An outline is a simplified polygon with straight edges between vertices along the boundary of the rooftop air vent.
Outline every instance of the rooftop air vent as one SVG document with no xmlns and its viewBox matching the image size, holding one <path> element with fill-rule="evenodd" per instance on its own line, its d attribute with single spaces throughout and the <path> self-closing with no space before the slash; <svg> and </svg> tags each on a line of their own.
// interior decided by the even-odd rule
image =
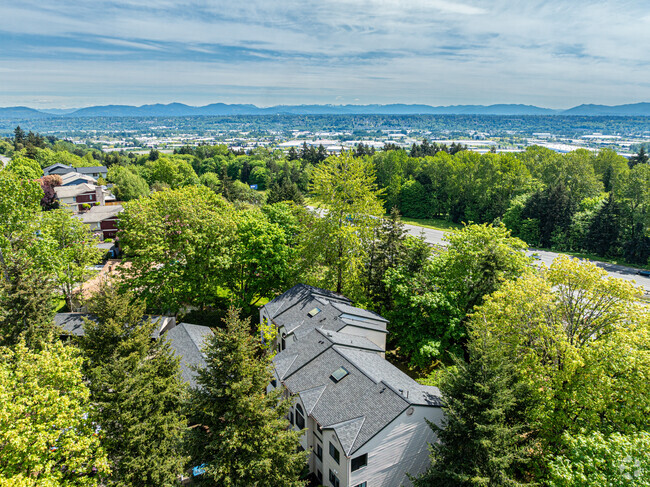
<svg viewBox="0 0 650 487">
<path fill-rule="evenodd" d="M 337 383 L 350 373 L 349 372 L 345 367 L 341 367 L 334 371 L 330 377 L 331 378 L 333 382 Z"/>
</svg>

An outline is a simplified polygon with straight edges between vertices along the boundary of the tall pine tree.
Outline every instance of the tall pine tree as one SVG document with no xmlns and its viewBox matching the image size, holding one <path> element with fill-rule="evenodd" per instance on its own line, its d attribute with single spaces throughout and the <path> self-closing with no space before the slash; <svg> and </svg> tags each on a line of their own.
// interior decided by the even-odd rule
<svg viewBox="0 0 650 487">
<path fill-rule="evenodd" d="M 92 402 L 95 406 L 93 419 L 101 428 L 100 435 L 111 464 L 111 474 L 105 484 L 116 486 L 165 486 L 174 484 L 183 467 L 182 439 L 186 424 L 182 408 L 186 397 L 178 370 L 178 362 L 165 339 L 151 340 L 156 324 L 143 319 L 144 305 L 140 302 L 134 302 L 131 294 L 120 294 L 111 285 L 107 285 L 89 302 L 88 309 L 97 319 L 85 321 L 85 336 L 79 341 L 87 359 L 86 370 Z"/>
<path fill-rule="evenodd" d="M 306 484 L 298 478 L 306 463 L 306 452 L 298 452 L 300 433 L 287 428 L 288 423 L 285 417 L 290 406 L 290 399 L 283 399 L 281 390 L 277 389 L 267 394 L 266 388 L 271 380 L 271 357 L 263 352 L 258 338 L 250 335 L 249 325 L 239 318 L 237 311 L 231 308 L 225 320 L 226 329 L 217 329 L 206 345 L 205 351 L 207 368 L 198 370 L 198 388 L 192 390 L 190 404 L 191 412 L 190 421 L 193 425 L 188 436 L 188 445 L 192 459 L 191 466 L 205 465 L 205 473 L 195 479 L 201 485 L 218 485 L 224 487 L 274 487 L 278 486 L 300 487 Z"/>
<path fill-rule="evenodd" d="M 431 450 L 432 464 L 426 473 L 414 482 L 415 487 L 473 487 L 477 486 L 494 487 L 526 485 L 521 475 L 521 468 L 526 462 L 526 426 L 523 421 L 526 404 L 523 399 L 530 396 L 527 385 L 518 378 L 514 367 L 502 358 L 483 353 L 474 341 L 470 346 L 470 360 L 468 364 L 456 358 L 456 367 L 447 370 L 440 386 L 446 406 L 446 422 L 442 425 L 430 424 L 440 440 Z"/>
</svg>

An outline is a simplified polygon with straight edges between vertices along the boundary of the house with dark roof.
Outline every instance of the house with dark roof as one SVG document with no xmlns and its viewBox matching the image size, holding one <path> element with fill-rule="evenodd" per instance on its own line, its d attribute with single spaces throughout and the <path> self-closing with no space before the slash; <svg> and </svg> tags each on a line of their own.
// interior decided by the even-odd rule
<svg viewBox="0 0 650 487">
<path fill-rule="evenodd" d="M 408 474 L 417 476 L 429 466 L 428 445 L 437 440 L 426 420 L 441 424 L 443 415 L 440 391 L 434 387 L 420 385 L 383 358 L 383 350 L 367 338 L 316 328 L 297 343 L 278 353 L 274 359 L 275 379 L 269 387 L 284 387 L 295 399 L 288 418 L 295 429 L 306 431 L 300 441 L 302 448 L 311 452 L 308 462 L 310 472 L 324 485 L 339 487 L 395 486 L 410 485 Z"/>
<path fill-rule="evenodd" d="M 62 183 L 61 186 L 72 186 L 85 183 L 97 185 L 97 180 L 91 176 L 82 174 L 77 172 L 71 172 L 61 176 Z"/>
<path fill-rule="evenodd" d="M 73 336 L 84 336 L 84 331 L 83 326 L 85 319 L 94 320 L 96 319 L 93 314 L 80 312 L 69 312 L 65 313 L 56 313 L 54 321 L 55 325 L 61 329 L 61 335 L 70 337 Z M 143 317 L 143 321 L 157 322 L 158 324 L 152 334 L 152 339 L 159 339 L 163 334 L 172 329 L 176 326 L 176 322 L 175 318 L 171 316 L 155 315 L 147 315 Z"/>
<path fill-rule="evenodd" d="M 214 334 L 209 327 L 185 323 L 181 323 L 169 330 L 165 336 L 175 354 L 179 359 L 181 377 L 192 387 L 196 387 L 196 368 L 203 368 L 207 365 L 205 359 L 202 349 L 207 339 Z"/>
<path fill-rule="evenodd" d="M 352 306 L 351 300 L 334 292 L 303 284 L 298 284 L 260 308 L 260 323 L 267 322 L 273 324 L 277 332 L 276 343 L 273 344 L 274 348 L 280 351 L 297 342 L 311 331 L 317 328 L 354 335 L 364 336 L 385 351 L 388 320 L 374 312 Z"/>
<path fill-rule="evenodd" d="M 308 462 L 309 470 L 321 484 L 336 487 L 387 487 L 412 485 L 407 474 L 417 476 L 429 466 L 429 445 L 437 440 L 427 421 L 441 425 L 444 417 L 440 392 L 437 388 L 420 384 L 384 359 L 387 320 L 373 312 L 354 307 L 349 299 L 329 291 L 301 284 L 291 289 L 262 307 L 259 318 L 274 324 L 280 334 L 276 344 L 279 352 L 274 358 L 274 379 L 268 388 L 283 387 L 295 400 L 288 418 L 293 428 L 304 431 L 301 441 L 302 448 L 311 452 Z"/>
<path fill-rule="evenodd" d="M 107 167 L 103 166 L 81 167 L 74 167 L 60 163 L 56 163 L 43 169 L 45 175 L 57 174 L 62 176 L 69 173 L 74 172 L 89 176 L 95 179 L 101 177 L 106 178 L 107 174 Z"/>
</svg>

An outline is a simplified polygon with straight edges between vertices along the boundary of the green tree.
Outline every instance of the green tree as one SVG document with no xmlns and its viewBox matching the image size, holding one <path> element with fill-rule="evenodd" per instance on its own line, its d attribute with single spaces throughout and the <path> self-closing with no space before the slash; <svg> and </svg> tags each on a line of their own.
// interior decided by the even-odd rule
<svg viewBox="0 0 650 487">
<path fill-rule="evenodd" d="M 354 295 L 359 293 L 358 283 L 372 238 L 374 234 L 374 229 L 379 223 L 378 219 L 384 212 L 380 199 L 382 192 L 377 187 L 373 163 L 363 158 L 357 158 L 348 152 L 336 157 L 331 157 L 314 169 L 310 189 L 321 217 L 318 221 L 313 236 L 314 249 L 319 252 L 326 269 L 326 282 L 338 292 Z"/>
<path fill-rule="evenodd" d="M 516 365 L 520 374 L 532 384 L 534 407 L 528 420 L 538 432 L 541 443 L 536 453 L 540 457 L 558 454 L 562 447 L 561 437 L 564 431 L 572 435 L 593 431 L 630 434 L 647 428 L 647 415 L 650 411 L 650 392 L 648 388 L 650 377 L 650 358 L 647 353 L 650 342 L 650 312 L 636 300 L 640 294 L 629 282 L 605 276 L 606 272 L 591 264 L 559 256 L 549 270 L 539 275 L 530 273 L 515 281 L 506 282 L 475 311 L 470 324 L 473 336 L 485 339 L 491 349 Z"/>
<path fill-rule="evenodd" d="M 632 168 L 639 164 L 646 164 L 650 161 L 650 157 L 645 151 L 645 147 L 641 146 L 637 154 L 629 158 L 629 167 Z"/>
<path fill-rule="evenodd" d="M 13 350 L 0 348 L 0 486 L 95 486 L 99 484 L 100 477 L 108 472 L 107 459 L 90 419 L 87 414 L 91 409 L 88 389 L 83 380 L 81 368 L 82 360 L 75 348 L 65 346 L 59 342 L 48 344 L 39 352 L 30 351 L 21 341 Z"/>
<path fill-rule="evenodd" d="M 425 473 L 413 483 L 416 487 L 513 486 L 524 485 L 522 469 L 527 460 L 526 449 L 530 447 L 528 426 L 525 422 L 527 406 L 526 399 L 529 395 L 529 385 L 520 379 L 517 369 L 500 355 L 487 353 L 481 349 L 480 341 L 469 343 L 470 359 L 468 363 L 460 359 L 455 360 L 455 366 L 445 369 L 440 386 L 445 407 L 445 419 L 443 424 L 429 423 L 440 441 L 431 447 L 432 464 Z"/>
<path fill-rule="evenodd" d="M 616 433 L 607 436 L 597 432 L 586 435 L 563 435 L 563 442 L 566 446 L 566 452 L 553 458 L 550 463 L 551 479 L 549 483 L 549 487 L 599 487 L 604 485 L 614 487 L 650 487 L 650 434 L 643 432 L 631 435 L 623 435 Z"/>
<path fill-rule="evenodd" d="M 87 303 L 96 320 L 86 320 L 84 327 L 85 335 L 78 340 L 87 360 L 85 367 L 94 408 L 92 418 L 101 428 L 100 436 L 110 462 L 112 472 L 107 481 L 110 486 L 174 486 L 185 460 L 181 446 L 186 423 L 183 412 L 184 400 L 184 389 L 180 378 L 177 360 L 165 339 L 152 340 L 158 324 L 143 319 L 144 304 L 134 299 L 132 294 L 118 292 L 117 288 L 107 284 Z"/>
<path fill-rule="evenodd" d="M 150 194 L 149 186 L 144 178 L 132 171 L 127 167 L 116 165 L 112 165 L 108 171 L 108 180 L 114 183 L 113 191 L 118 199 L 124 201 L 129 201 Z"/>
<path fill-rule="evenodd" d="M 34 180 L 43 176 L 43 172 L 39 164 L 35 160 L 23 157 L 14 157 L 7 165 L 5 169 L 12 172 L 22 179 Z"/>
<path fill-rule="evenodd" d="M 22 338 L 29 348 L 39 349 L 52 338 L 54 330 L 53 320 L 54 316 L 54 292 L 51 276 L 43 272 L 38 268 L 25 256 L 11 254 L 5 259 L 2 279 L 0 279 L 0 345 L 13 346 Z"/>
<path fill-rule="evenodd" d="M 88 226 L 79 219 L 75 218 L 69 211 L 61 209 L 42 213 L 40 231 L 49 256 L 48 263 L 52 270 L 55 277 L 55 283 L 65 298 L 69 309 L 73 310 L 75 306 L 73 301 L 76 294 L 75 289 L 94 274 L 91 266 L 98 263 L 101 259 L 103 253 L 97 246 L 98 238 L 92 235 Z"/>
<path fill-rule="evenodd" d="M 189 186 L 176 190 L 164 190 L 127 203 L 124 211 L 120 216 L 120 242 L 123 250 L 130 260 L 131 266 L 125 270 L 125 285 L 133 289 L 146 300 L 149 308 L 164 311 L 176 312 L 186 305 L 205 307 L 217 301 L 225 272 L 232 263 L 231 251 L 236 229 L 231 205 L 218 196 L 211 190 L 202 186 Z"/>
<path fill-rule="evenodd" d="M 207 471 L 200 477 L 199 485 L 218 485 L 226 487 L 247 486 L 270 487 L 281 486 L 298 487 L 306 484 L 298 478 L 306 462 L 306 452 L 297 452 L 301 433 L 288 428 L 286 417 L 292 401 L 283 397 L 283 391 L 279 388 L 267 393 L 266 389 L 272 378 L 270 356 L 262 352 L 259 339 L 249 334 L 249 324 L 240 319 L 236 311 L 231 308 L 225 321 L 226 329 L 216 329 L 214 336 L 209 339 L 204 350 L 208 367 L 198 370 L 198 388 L 192 390 L 190 404 L 190 421 L 193 425 L 188 436 L 188 444 L 191 454 L 191 466 L 204 465 Z"/>
</svg>

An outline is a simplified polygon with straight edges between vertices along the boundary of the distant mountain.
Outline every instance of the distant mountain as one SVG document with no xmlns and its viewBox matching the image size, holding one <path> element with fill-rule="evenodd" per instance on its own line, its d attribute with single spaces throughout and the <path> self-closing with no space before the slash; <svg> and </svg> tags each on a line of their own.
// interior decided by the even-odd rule
<svg viewBox="0 0 650 487">
<path fill-rule="evenodd" d="M 68 108 L 66 109 L 40 109 L 37 111 L 44 113 L 54 115 L 65 115 L 73 112 L 79 110 L 79 108 Z"/>
<path fill-rule="evenodd" d="M 638 103 L 634 104 L 629 104 L 614 106 L 587 104 L 581 105 L 562 112 L 563 115 L 599 116 L 650 116 L 650 103 Z"/>
<path fill-rule="evenodd" d="M 0 119 L 22 120 L 57 117 L 155 117 L 200 116 L 265 115 L 441 115 L 495 115 L 500 116 L 542 115 L 591 116 L 650 116 L 650 103 L 641 103 L 615 106 L 595 105 L 582 105 L 566 110 L 554 110 L 530 105 L 516 104 L 433 106 L 419 104 L 357 105 L 284 105 L 262 108 L 249 104 L 231 104 L 217 103 L 199 107 L 190 106 L 180 103 L 135 106 L 123 105 L 94 106 L 78 109 L 51 109 L 37 110 L 25 107 L 0 108 Z"/>
<path fill-rule="evenodd" d="M 31 108 L 25 107 L 9 107 L 5 108 L 0 108 L 0 119 L 28 120 L 31 119 L 39 119 L 52 117 L 52 115 Z"/>
</svg>

